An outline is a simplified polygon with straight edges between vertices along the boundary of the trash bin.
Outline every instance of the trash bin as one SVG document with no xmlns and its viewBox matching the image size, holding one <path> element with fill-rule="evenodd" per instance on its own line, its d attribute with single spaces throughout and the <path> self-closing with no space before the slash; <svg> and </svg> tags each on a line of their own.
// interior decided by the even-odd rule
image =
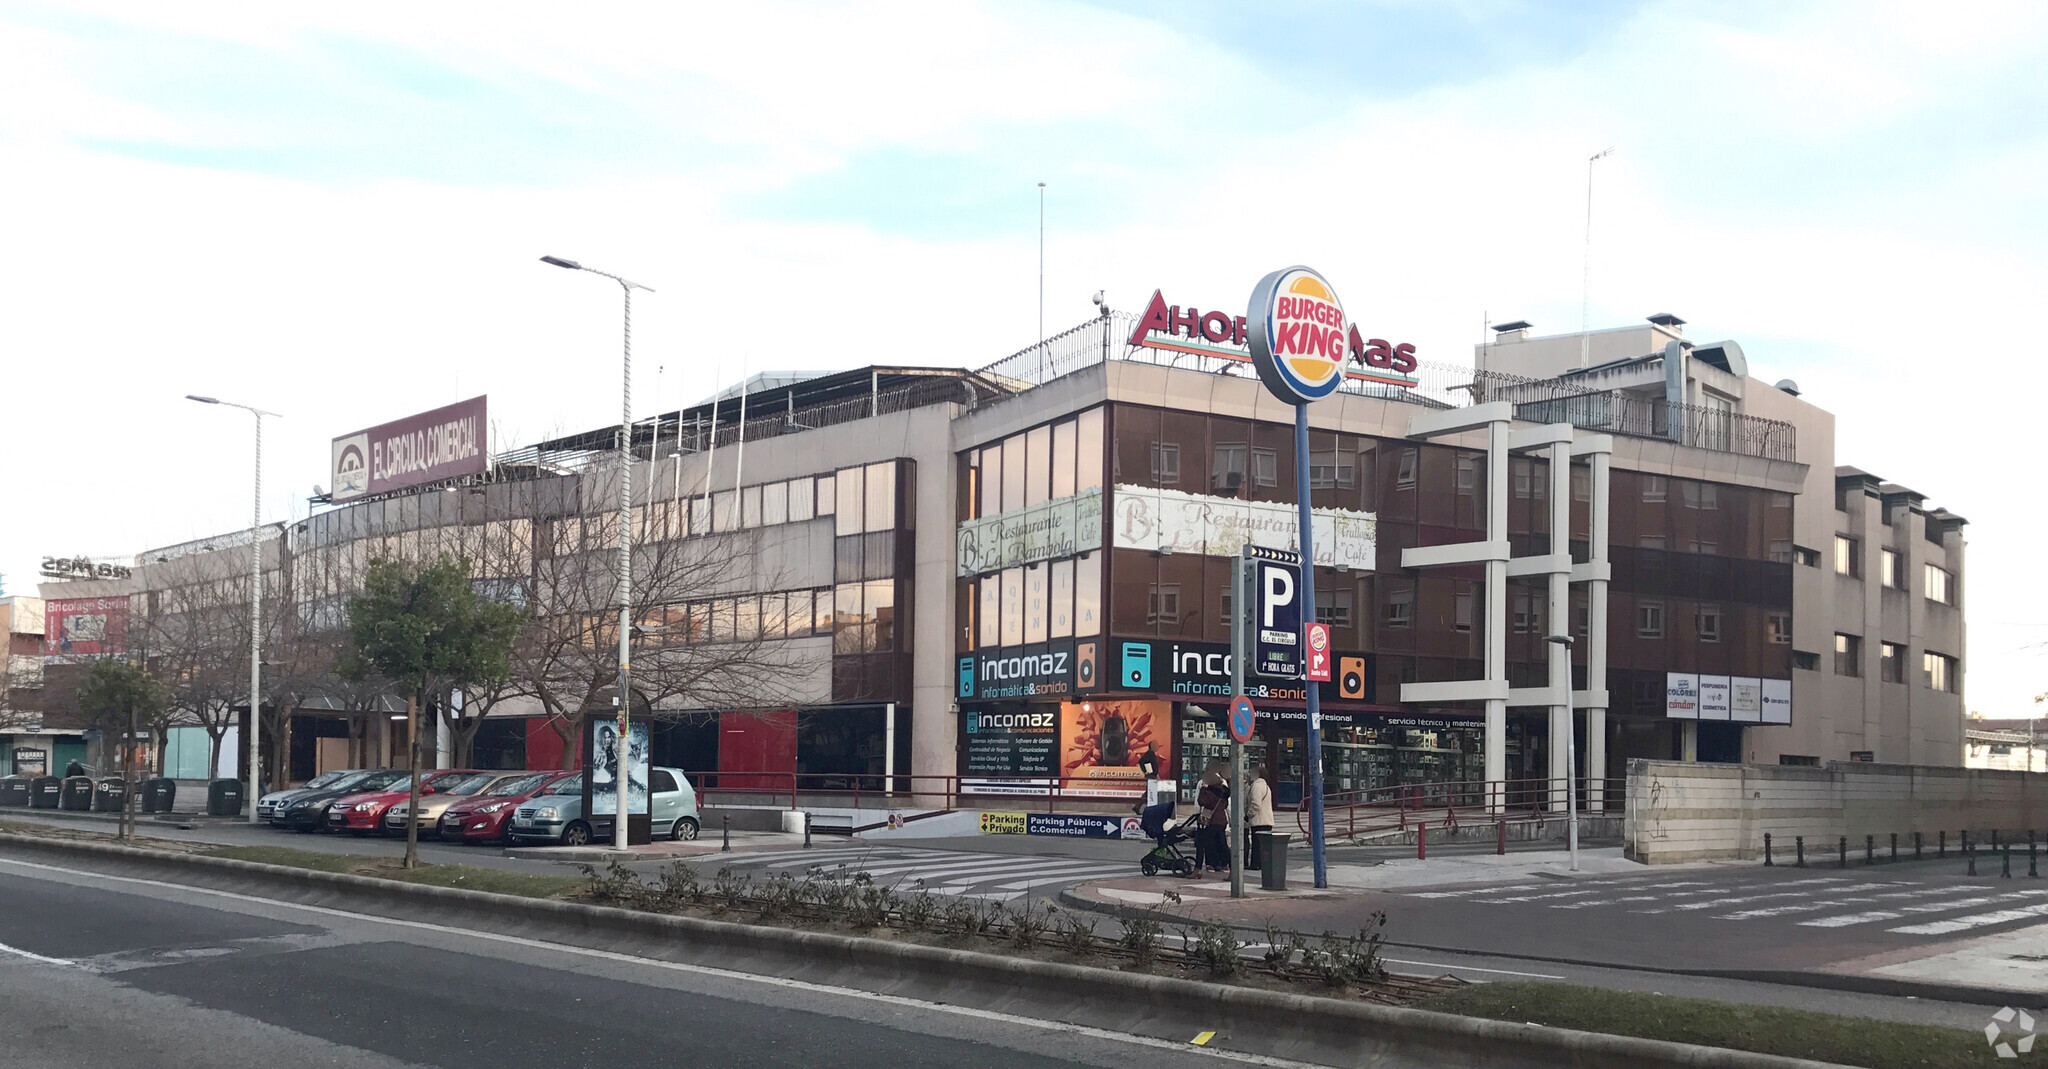
<svg viewBox="0 0 2048 1069">
<path fill-rule="evenodd" d="M 1263 832 L 1257 834 L 1262 864 L 1260 885 L 1262 890 L 1276 890 L 1283 891 L 1287 889 L 1287 851 L 1292 835 L 1281 833 Z"/>
<path fill-rule="evenodd" d="M 92 807 L 94 792 L 94 781 L 87 775 L 63 778 L 59 800 L 59 808 L 68 811 L 89 811 Z"/>
<path fill-rule="evenodd" d="M 30 805 L 31 797 L 31 777 L 20 775 L 12 775 L 0 779 L 0 807 L 26 807 Z"/>
<path fill-rule="evenodd" d="M 45 809 L 58 809 L 60 800 L 62 781 L 54 775 L 32 778 L 30 785 L 30 804 L 32 808 Z"/>
<path fill-rule="evenodd" d="M 111 777 L 98 780 L 95 785 L 93 800 L 93 809 L 98 812 L 117 813 L 123 810 L 127 787 L 126 781 L 118 777 Z"/>
<path fill-rule="evenodd" d="M 141 811 L 145 813 L 169 813 L 173 811 L 176 788 L 175 780 L 168 778 L 155 778 L 143 781 L 140 788 L 140 801 Z"/>
<path fill-rule="evenodd" d="M 216 779 L 209 782 L 208 793 L 207 814 L 214 816 L 237 816 L 241 814 L 243 803 L 243 783 L 234 779 Z"/>
</svg>

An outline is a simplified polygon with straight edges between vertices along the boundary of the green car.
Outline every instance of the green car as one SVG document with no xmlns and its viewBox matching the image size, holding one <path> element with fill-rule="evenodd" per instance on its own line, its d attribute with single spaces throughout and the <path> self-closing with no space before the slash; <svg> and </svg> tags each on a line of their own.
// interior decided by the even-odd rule
<svg viewBox="0 0 2048 1069">
<path fill-rule="evenodd" d="M 518 805 L 508 826 L 508 836 L 515 845 L 553 844 L 576 846 L 613 840 L 614 817 L 608 813 L 585 817 L 582 804 L 583 776 L 565 778 L 550 787 L 551 793 L 538 795 Z M 702 825 L 695 792 L 682 769 L 655 767 L 650 770 L 652 801 L 651 827 L 653 835 L 681 841 L 695 840 Z"/>
</svg>

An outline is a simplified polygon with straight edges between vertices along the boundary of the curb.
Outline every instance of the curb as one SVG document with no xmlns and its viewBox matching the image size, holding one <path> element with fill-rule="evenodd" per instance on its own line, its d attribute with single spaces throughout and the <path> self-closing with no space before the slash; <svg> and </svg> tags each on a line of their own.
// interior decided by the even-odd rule
<svg viewBox="0 0 2048 1069">
<path fill-rule="evenodd" d="M 170 854 L 115 845 L 0 834 L 0 852 L 144 870 L 194 885 L 221 884 L 299 903 L 340 900 L 359 913 L 378 906 L 404 919 L 420 920 L 424 910 L 447 915 L 456 926 L 474 928 L 481 912 L 491 914 L 490 930 L 538 929 L 557 942 L 622 948 L 640 956 L 702 957 L 706 964 L 734 968 L 733 950 L 747 952 L 746 970 L 828 982 L 1096 1027 L 1179 1037 L 1196 1027 L 1264 1046 L 1263 1053 L 1333 1064 L 1484 1064 L 1501 1066 L 1682 1067 L 1689 1069 L 1818 1069 L 1820 1062 L 1444 1014 L 848 935 L 803 931 L 412 884 L 203 856 Z"/>
<path fill-rule="evenodd" d="M 2040 999 L 2040 991 L 1921 982 L 1870 976 L 1797 970 L 1729 969 L 1686 969 L 1457 947 L 1387 939 L 1384 947 L 1640 973 L 1745 981 L 1874 995 L 1988 1005 L 2028 1004 Z M 1147 919 L 1180 925 L 1203 923 L 1200 919 L 1133 905 L 1093 901 L 1076 894 L 1071 886 L 1060 890 L 1057 900 L 1061 906 L 1118 920 Z M 1241 933 L 1263 937 L 1264 929 L 1239 922 L 1228 926 Z"/>
<path fill-rule="evenodd" d="M 34 819 L 50 818 L 60 821 L 117 825 L 122 814 L 91 811 L 10 807 L 0 810 L 0 822 L 18 815 Z M 217 820 L 200 813 L 145 814 L 138 811 L 135 815 L 137 828 L 149 826 L 190 830 L 214 825 Z"/>
</svg>

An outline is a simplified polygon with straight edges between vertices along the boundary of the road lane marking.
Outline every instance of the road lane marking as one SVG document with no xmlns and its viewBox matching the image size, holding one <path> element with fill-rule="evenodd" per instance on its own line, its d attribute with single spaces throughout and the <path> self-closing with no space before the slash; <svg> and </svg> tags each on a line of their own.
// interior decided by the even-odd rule
<svg viewBox="0 0 2048 1069">
<path fill-rule="evenodd" d="M 1974 915 L 1926 924 L 1892 928 L 1887 931 L 1900 934 L 1923 935 L 1939 935 L 2039 916 L 2048 914 L 2048 903 L 2031 906 Z"/>
<path fill-rule="evenodd" d="M 9 954 L 40 963 L 69 967 L 82 967 L 77 961 L 40 955 L 23 949 L 0 943 L 0 951 Z"/>
<path fill-rule="evenodd" d="M 1827 928 L 1834 928 L 1899 918 L 1901 913 L 1894 911 L 1879 910 L 1860 913 L 1846 914 L 1798 922 L 1801 926 Z"/>
<path fill-rule="evenodd" d="M 409 928 L 639 966 L 852 999 L 1002 1023 L 1056 1033 L 1078 1035 L 1114 1043 L 1125 1043 L 1164 1051 L 1185 1052 L 1187 1044 L 1132 1033 L 1026 1017 L 1000 1012 L 735 970 L 663 960 L 425 922 L 398 919 L 167 882 L 89 872 L 0 857 L 0 864 L 42 870 L 65 875 L 206 895 L 370 923 Z M 1328 1069 L 1313 1063 L 1208 1047 L 1201 1052 L 1223 1060 L 1278 1069 Z"/>
</svg>

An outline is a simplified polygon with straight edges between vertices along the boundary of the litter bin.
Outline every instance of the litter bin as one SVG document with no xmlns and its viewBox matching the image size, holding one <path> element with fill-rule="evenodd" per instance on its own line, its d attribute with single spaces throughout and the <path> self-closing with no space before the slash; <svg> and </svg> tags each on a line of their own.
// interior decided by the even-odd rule
<svg viewBox="0 0 2048 1069">
<path fill-rule="evenodd" d="M 243 802 L 243 784 L 237 779 L 216 779 L 209 782 L 207 812 L 211 816 L 237 816 L 241 814 Z"/>
<path fill-rule="evenodd" d="M 121 812 L 124 806 L 127 787 L 126 781 L 119 777 L 111 777 L 98 780 L 95 785 L 93 800 L 93 811 L 116 813 Z"/>
<path fill-rule="evenodd" d="M 140 788 L 140 801 L 141 811 L 145 813 L 169 813 L 173 811 L 176 788 L 175 780 L 168 778 L 155 778 L 143 781 Z"/>
<path fill-rule="evenodd" d="M 45 809 L 58 809 L 61 795 L 62 780 L 54 775 L 32 778 L 30 785 L 30 804 L 32 808 Z"/>
<path fill-rule="evenodd" d="M 1258 840 L 1262 863 L 1260 889 L 1283 891 L 1287 889 L 1287 852 L 1292 836 L 1284 833 L 1262 832 L 1255 835 Z"/>
<path fill-rule="evenodd" d="M 31 778 L 23 775 L 12 775 L 0 779 L 0 807 L 28 807 L 31 800 Z"/>
<path fill-rule="evenodd" d="M 94 792 L 94 781 L 87 775 L 63 778 L 58 808 L 68 811 L 89 811 L 92 807 Z"/>
</svg>

